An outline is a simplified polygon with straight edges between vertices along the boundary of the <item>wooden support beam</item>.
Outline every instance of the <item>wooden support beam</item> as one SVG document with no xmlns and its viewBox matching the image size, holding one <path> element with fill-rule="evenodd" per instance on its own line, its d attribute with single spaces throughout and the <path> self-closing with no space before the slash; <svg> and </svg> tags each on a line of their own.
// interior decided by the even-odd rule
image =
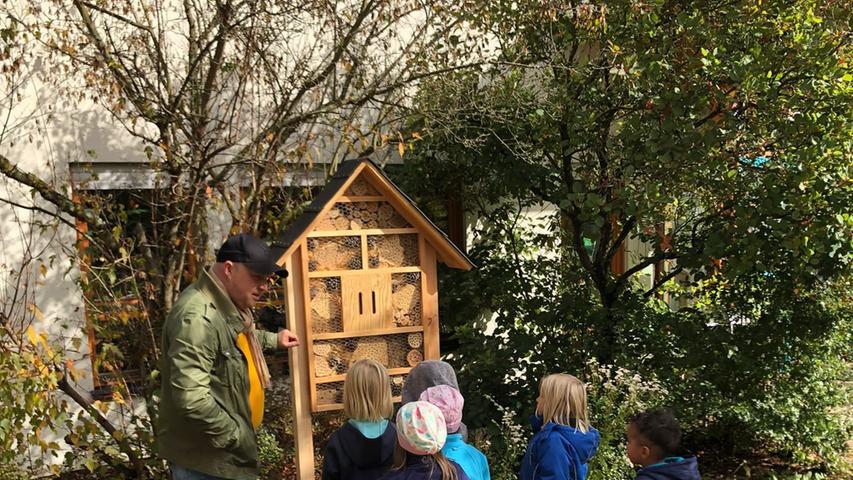
<svg viewBox="0 0 853 480">
<path fill-rule="evenodd" d="M 311 389 L 309 366 L 309 338 L 305 322 L 307 307 L 305 299 L 303 272 L 307 270 L 302 268 L 304 248 L 299 248 L 286 261 L 285 267 L 290 274 L 285 281 L 286 292 L 288 329 L 300 339 L 300 346 L 288 350 L 293 404 L 294 431 L 296 451 L 297 480 L 313 480 L 315 468 L 310 395 Z"/>
<path fill-rule="evenodd" d="M 438 307 L 437 262 L 435 250 L 426 242 L 423 236 L 419 234 L 419 243 L 420 259 L 423 270 L 421 277 L 422 305 L 422 319 L 424 331 L 424 359 L 431 360 L 438 360 L 440 356 Z"/>
</svg>

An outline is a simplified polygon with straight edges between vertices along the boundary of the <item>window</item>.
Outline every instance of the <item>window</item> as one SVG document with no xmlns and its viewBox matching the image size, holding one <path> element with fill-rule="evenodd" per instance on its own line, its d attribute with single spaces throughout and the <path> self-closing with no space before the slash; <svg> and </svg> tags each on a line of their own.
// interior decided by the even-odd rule
<svg viewBox="0 0 853 480">
<path fill-rule="evenodd" d="M 152 189 L 132 190 L 101 190 L 76 192 L 75 200 L 102 213 L 112 244 L 102 241 L 101 232 L 90 240 L 84 234 L 89 233 L 89 226 L 78 222 L 78 245 L 81 261 L 81 286 L 84 292 L 86 324 L 92 361 L 93 376 L 96 394 L 110 395 L 113 386 L 126 387 L 130 393 L 138 392 L 152 369 L 159 333 L 152 324 L 147 305 L 157 296 L 152 283 L 157 274 L 154 262 L 158 257 L 156 241 L 163 191 Z"/>
</svg>

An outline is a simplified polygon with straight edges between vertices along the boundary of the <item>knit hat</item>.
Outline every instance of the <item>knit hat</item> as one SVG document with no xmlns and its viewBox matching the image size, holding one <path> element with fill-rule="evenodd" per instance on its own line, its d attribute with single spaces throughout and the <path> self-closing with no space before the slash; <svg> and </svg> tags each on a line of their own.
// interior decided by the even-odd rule
<svg viewBox="0 0 853 480">
<path fill-rule="evenodd" d="M 427 402 L 419 401 L 406 404 L 399 409 L 396 418 L 397 439 L 402 448 L 415 455 L 428 455 L 437 453 L 442 449 L 446 441 L 447 431 L 444 417 L 439 408 Z"/>
<path fill-rule="evenodd" d="M 405 404 L 413 401 L 417 401 L 424 390 L 430 387 L 438 385 L 447 385 L 459 389 L 456 374 L 452 366 L 446 362 L 435 360 L 424 360 L 415 366 L 406 377 L 402 392 L 402 403 Z"/>
<path fill-rule="evenodd" d="M 455 433 L 459 429 L 462 419 L 462 412 L 464 404 L 464 398 L 457 389 L 447 385 L 438 385 L 426 389 L 420 396 L 420 401 L 425 401 L 439 408 L 443 415 L 446 423 L 446 428 L 448 433 Z"/>
</svg>

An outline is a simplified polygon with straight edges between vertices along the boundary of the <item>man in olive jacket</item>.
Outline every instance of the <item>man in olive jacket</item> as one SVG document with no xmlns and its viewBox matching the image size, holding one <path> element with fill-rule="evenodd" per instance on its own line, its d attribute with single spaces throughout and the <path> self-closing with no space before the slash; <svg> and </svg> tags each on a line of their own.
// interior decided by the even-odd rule
<svg viewBox="0 0 853 480">
<path fill-rule="evenodd" d="M 259 466 L 255 431 L 262 419 L 265 388 L 269 386 L 269 375 L 262 351 L 297 346 L 299 340 L 287 329 L 276 334 L 255 330 L 251 309 L 266 293 L 273 275 L 288 275 L 285 270 L 276 265 L 274 255 L 264 242 L 249 235 L 238 235 L 227 239 L 217 254 L 216 264 L 202 273 L 199 279 L 180 294 L 163 327 L 161 372 L 162 386 L 157 432 L 159 454 L 169 462 L 173 480 L 199 480 L 220 479 L 249 480 L 257 478 Z"/>
</svg>

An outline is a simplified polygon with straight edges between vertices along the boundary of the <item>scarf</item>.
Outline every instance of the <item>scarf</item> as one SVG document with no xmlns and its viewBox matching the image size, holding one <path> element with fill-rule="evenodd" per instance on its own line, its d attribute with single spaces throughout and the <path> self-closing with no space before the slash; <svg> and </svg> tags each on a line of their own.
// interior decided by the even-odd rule
<svg viewBox="0 0 853 480">
<path fill-rule="evenodd" d="M 240 311 L 244 328 L 243 333 L 246 337 L 251 351 L 255 368 L 258 374 L 261 385 L 264 389 L 268 389 L 271 384 L 271 378 L 265 358 L 262 349 L 255 333 L 255 325 L 254 318 L 250 310 Z"/>
<path fill-rule="evenodd" d="M 268 389 L 271 384 L 271 378 L 263 352 L 255 333 L 255 326 L 254 317 L 251 310 L 241 310 L 237 309 L 235 304 L 235 310 L 239 311 L 243 324 L 243 335 L 245 336 L 251 352 L 251 356 L 261 385 L 263 389 Z M 215 273 L 211 269 L 208 273 L 209 276 L 224 295 L 230 301 L 227 291 Z"/>
</svg>

